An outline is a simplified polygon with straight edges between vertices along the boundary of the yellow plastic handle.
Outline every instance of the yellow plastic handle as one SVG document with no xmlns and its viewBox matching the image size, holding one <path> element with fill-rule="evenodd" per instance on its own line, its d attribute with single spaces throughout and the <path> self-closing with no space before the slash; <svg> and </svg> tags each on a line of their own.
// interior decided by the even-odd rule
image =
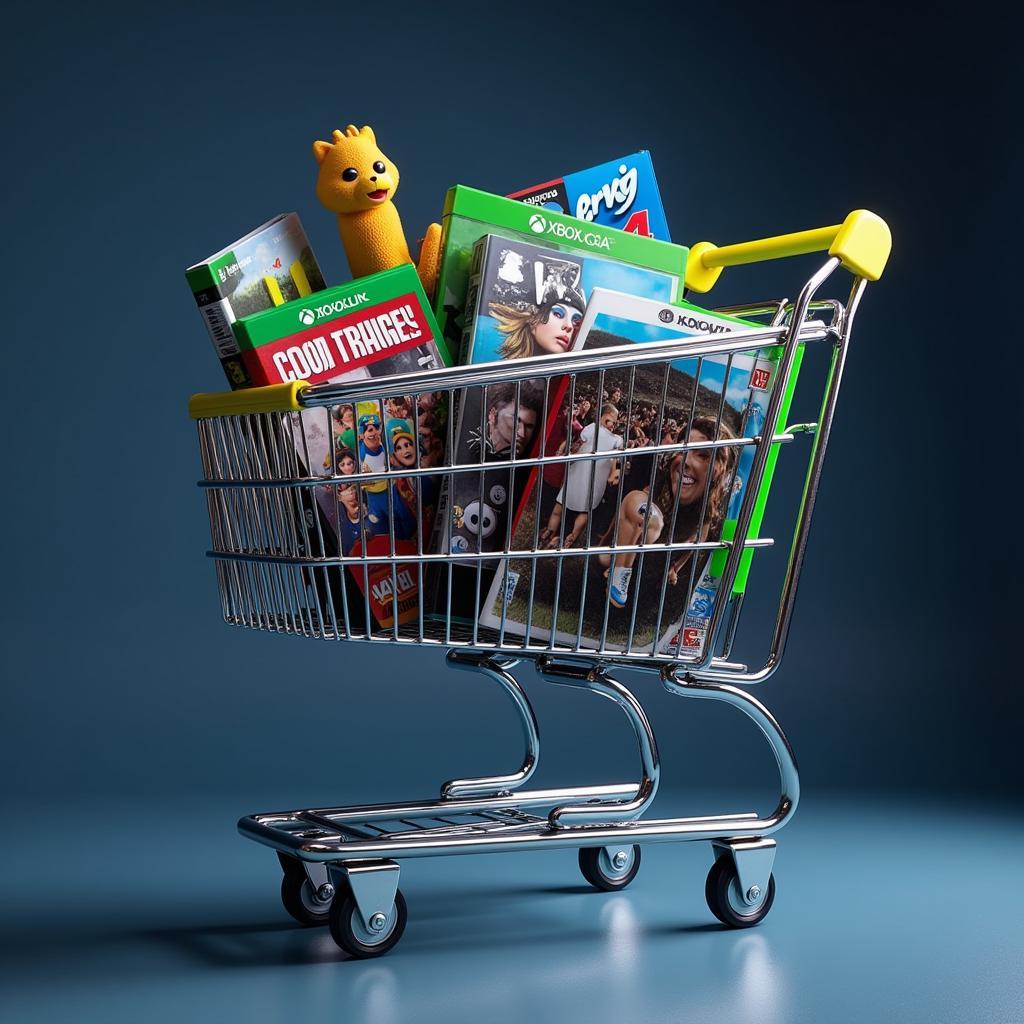
<svg viewBox="0 0 1024 1024">
<path fill-rule="evenodd" d="M 699 242 L 689 249 L 685 280 L 687 289 L 702 293 L 709 291 L 716 282 L 724 267 L 740 265 L 823 251 L 839 259 L 850 272 L 872 281 L 880 280 L 891 250 L 891 232 L 883 219 L 867 210 L 858 210 L 850 213 L 842 224 L 783 235 L 765 239 L 719 247 L 709 242 Z"/>
<path fill-rule="evenodd" d="M 202 393 L 191 396 L 188 407 L 189 415 L 194 419 L 271 412 L 299 411 L 302 407 L 297 400 L 300 393 L 310 386 L 305 380 L 280 384 L 219 393 Z"/>
</svg>

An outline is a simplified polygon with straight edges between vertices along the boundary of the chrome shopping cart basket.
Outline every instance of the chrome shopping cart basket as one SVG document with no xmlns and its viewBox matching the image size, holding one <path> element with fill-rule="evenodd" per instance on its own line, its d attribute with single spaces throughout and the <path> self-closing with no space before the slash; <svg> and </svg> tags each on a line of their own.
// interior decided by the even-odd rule
<svg viewBox="0 0 1024 1024">
<path fill-rule="evenodd" d="M 715 856 L 706 884 L 707 905 L 724 925 L 746 928 L 763 920 L 774 902 L 775 834 L 798 806 L 799 778 L 791 746 L 770 711 L 743 687 L 769 679 L 782 658 L 852 327 L 867 281 L 879 280 L 890 252 L 889 230 L 876 215 L 856 210 L 841 225 L 726 247 L 701 242 L 690 250 L 685 283 L 691 291 L 707 292 L 724 267 L 819 251 L 829 254 L 794 299 L 724 310 L 756 323 L 734 331 L 336 384 L 288 384 L 192 398 L 189 412 L 197 422 L 214 560 L 224 619 L 233 625 L 318 639 L 442 648 L 451 667 L 472 670 L 495 682 L 510 699 L 522 728 L 526 756 L 510 774 L 448 780 L 437 798 L 376 805 L 301 809 L 242 817 L 240 833 L 276 850 L 283 870 L 282 899 L 288 913 L 305 925 L 329 924 L 333 939 L 352 957 L 373 957 L 393 949 L 406 927 L 406 904 L 398 885 L 402 858 L 563 848 L 577 849 L 582 874 L 597 890 L 621 890 L 636 877 L 643 843 L 707 840 Z M 645 820 L 658 789 L 660 765 L 654 734 L 639 699 L 611 673 L 618 667 L 652 671 L 673 695 L 723 701 L 752 719 L 770 743 L 781 775 L 781 798 L 773 811 Z M 542 678 L 609 697 L 625 712 L 639 747 L 641 769 L 638 783 L 524 791 L 541 752 L 535 713 L 513 667 L 532 662 Z M 794 531 L 760 668 L 732 660 L 753 550 L 771 545 L 760 526 L 779 450 L 800 434 L 809 438 Z M 371 472 L 310 454 L 336 431 L 339 409 L 385 408 L 399 396 L 411 411 L 442 403 L 448 422 L 430 452 L 420 443 L 404 464 Z M 728 422 L 726 394 L 732 368 L 768 355 L 775 386 L 765 392 L 760 422 Z M 584 393 L 600 404 L 613 391 L 627 423 L 622 443 L 613 449 L 573 441 L 573 410 Z M 503 393 L 515 432 L 536 389 L 544 393 L 530 425 L 546 443 L 513 442 L 498 462 L 488 461 L 489 394 Z M 825 351 L 815 388 L 816 420 L 794 425 L 788 422 L 801 360 L 813 346 Z M 609 497 L 610 521 L 553 512 L 580 473 Z M 454 425 L 457 410 L 480 416 L 477 457 L 458 459 Z M 840 265 L 853 274 L 846 303 L 816 297 Z M 370 544 L 365 528 L 369 488 L 376 488 L 379 528 Z M 399 536 L 398 498 L 416 511 L 414 535 Z M 686 530 L 674 529 L 684 487 L 694 489 Z M 672 376 L 685 362 L 692 384 L 681 399 Z M 654 485 L 658 472 L 672 483 L 668 506 Z M 420 528 L 434 505 L 439 505 L 434 535 Z M 494 512 L 519 501 L 520 519 Z M 724 518 L 714 493 L 735 505 Z M 715 367 L 719 391 L 702 383 Z M 554 448 L 545 441 L 560 431 L 566 442 Z"/>
</svg>

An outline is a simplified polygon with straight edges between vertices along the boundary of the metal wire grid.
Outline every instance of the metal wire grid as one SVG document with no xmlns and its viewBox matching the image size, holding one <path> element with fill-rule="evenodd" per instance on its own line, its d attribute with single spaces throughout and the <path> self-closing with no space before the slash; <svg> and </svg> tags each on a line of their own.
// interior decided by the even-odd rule
<svg viewBox="0 0 1024 1024">
<path fill-rule="evenodd" d="M 772 545 L 772 538 L 747 538 L 748 527 L 770 447 L 792 440 L 792 433 L 764 430 L 756 437 L 721 437 L 726 388 L 723 384 L 712 439 L 691 440 L 704 361 L 724 359 L 726 383 L 736 356 L 779 344 L 782 353 L 764 423 L 775 425 L 796 347 L 829 339 L 836 345 L 822 403 L 823 417 L 831 420 L 850 324 L 864 282 L 856 281 L 848 313 L 836 303 L 810 303 L 812 294 L 837 263 L 831 259 L 807 285 L 797 303 L 734 310 L 772 316 L 773 326 L 731 334 L 596 350 L 405 375 L 381 381 L 317 386 L 302 393 L 303 414 L 265 413 L 198 420 L 198 428 L 214 558 L 225 621 L 238 626 L 317 638 L 461 647 L 518 655 L 567 654 L 654 667 L 676 665 L 737 671 L 726 662 L 738 622 L 739 604 L 716 599 L 704 649 L 697 657 L 686 654 L 680 632 L 674 650 L 634 649 L 633 637 L 639 601 L 632 602 L 626 645 L 608 645 L 609 600 L 606 595 L 598 643 L 584 636 L 583 603 L 594 556 L 635 555 L 638 574 L 646 557 L 664 560 L 654 607 L 656 642 L 665 618 L 670 559 L 689 554 L 686 595 L 693 593 L 699 560 L 718 550 L 728 552 L 719 595 L 729 594 L 743 550 Z M 541 479 L 545 467 L 589 464 L 591 490 L 600 463 L 607 467 L 609 452 L 592 450 L 526 456 L 516 446 L 498 466 L 486 460 L 482 443 L 477 461 L 456 462 L 456 420 L 478 392 L 481 439 L 487 429 L 487 390 L 501 384 L 514 386 L 514 422 L 520 421 L 524 385 L 542 384 L 539 436 L 546 439 L 556 397 L 565 394 L 566 437 L 571 437 L 574 397 L 585 387 L 602 397 L 609 373 L 626 374 L 626 424 L 639 403 L 637 373 L 662 378 L 655 422 L 665 423 L 672 363 L 682 359 L 696 365 L 685 438 L 642 448 L 641 459 L 649 461 L 649 491 L 660 463 L 692 451 L 711 451 L 711 462 L 748 447 L 754 452 L 733 539 L 673 540 L 679 504 L 674 502 L 665 540 L 645 544 L 653 503 L 648 503 L 638 544 L 620 544 L 618 517 L 607 543 L 594 536 L 594 515 L 589 516 L 582 546 L 566 547 L 566 514 L 562 515 L 556 546 L 539 544 Z M 404 396 L 414 411 L 427 393 L 443 396 L 448 406 L 446 457 L 440 465 L 427 465 L 417 444 L 414 466 L 341 476 L 335 463 L 328 477 L 309 472 L 309 430 L 323 428 L 331 439 L 331 408 Z M 480 506 L 485 504 L 484 484 L 496 471 L 506 478 L 509 499 L 535 469 L 532 543 L 513 549 L 513 516 L 507 516 L 500 545 L 491 549 L 480 540 L 471 550 L 452 550 L 452 517 L 443 500 L 438 511 L 439 528 L 431 540 L 418 530 L 414 552 L 401 551 L 396 538 L 392 481 L 403 477 L 415 486 L 417 520 L 423 520 L 425 480 L 454 493 L 457 477 L 477 477 Z M 535 634 L 537 571 L 531 572 L 524 636 L 509 632 L 504 599 L 497 628 L 452 619 L 453 587 L 460 586 L 456 571 L 471 570 L 474 609 L 480 609 L 489 573 L 507 574 L 510 560 L 526 560 L 535 570 L 542 560 L 552 560 L 555 581 L 541 640 Z M 388 553 L 343 555 L 340 527 L 332 528 L 318 508 L 316 491 L 388 480 Z M 781 651 L 818 475 L 824 444 L 811 465 L 777 621 L 773 657 Z M 574 639 L 555 638 L 567 560 L 582 560 L 583 582 Z M 374 617 L 370 600 L 372 576 L 390 582 L 391 622 L 382 627 Z M 399 608 L 399 574 L 411 574 L 416 593 L 414 614 Z M 694 538 L 704 537 L 712 473 L 707 474 Z M 831 309 L 831 324 L 808 320 L 810 310 Z M 616 509 L 622 503 L 626 472 L 617 481 Z"/>
</svg>

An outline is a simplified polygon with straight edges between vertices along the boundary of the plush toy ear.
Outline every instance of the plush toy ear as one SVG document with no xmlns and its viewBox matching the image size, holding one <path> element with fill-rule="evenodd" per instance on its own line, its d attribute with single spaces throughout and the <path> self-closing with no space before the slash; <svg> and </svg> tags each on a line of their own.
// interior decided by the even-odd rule
<svg viewBox="0 0 1024 1024">
<path fill-rule="evenodd" d="M 314 142 L 312 147 L 314 156 L 318 164 L 322 164 L 327 155 L 332 148 L 332 144 L 324 141 L 319 140 Z"/>
<path fill-rule="evenodd" d="M 346 126 L 345 132 L 345 136 L 350 137 L 357 137 L 359 133 L 355 125 L 349 124 L 351 125 Z"/>
<path fill-rule="evenodd" d="M 359 135 L 365 136 L 369 138 L 371 142 L 376 142 L 374 132 L 370 126 L 364 126 L 360 131 Z"/>
</svg>

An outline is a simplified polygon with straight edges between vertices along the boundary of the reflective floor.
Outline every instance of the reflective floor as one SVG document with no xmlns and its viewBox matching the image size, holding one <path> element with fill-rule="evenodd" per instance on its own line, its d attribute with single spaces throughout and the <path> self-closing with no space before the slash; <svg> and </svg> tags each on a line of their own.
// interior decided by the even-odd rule
<svg viewBox="0 0 1024 1024">
<path fill-rule="evenodd" d="M 325 930 L 305 930 L 290 922 L 278 902 L 279 869 L 273 854 L 236 836 L 235 817 L 258 808 L 213 798 L 196 809 L 170 803 L 142 813 L 130 804 L 13 807 L 5 816 L 2 943 L 5 1021 L 331 1020 L 383 1024 L 411 1021 L 766 1022 L 1007 1022 L 1024 1020 L 1024 886 L 1019 885 L 1024 816 L 999 817 L 995 811 L 836 797 L 805 800 L 794 822 L 779 835 L 776 904 L 760 928 L 736 932 L 718 926 L 703 903 L 703 881 L 711 859 L 707 844 L 646 846 L 639 876 L 623 894 L 599 894 L 583 884 L 573 855 L 559 852 L 406 861 L 401 882 L 409 907 L 409 924 L 399 947 L 379 961 L 345 962 Z M 658 816 L 678 810 L 670 800 L 659 804 Z"/>
</svg>

